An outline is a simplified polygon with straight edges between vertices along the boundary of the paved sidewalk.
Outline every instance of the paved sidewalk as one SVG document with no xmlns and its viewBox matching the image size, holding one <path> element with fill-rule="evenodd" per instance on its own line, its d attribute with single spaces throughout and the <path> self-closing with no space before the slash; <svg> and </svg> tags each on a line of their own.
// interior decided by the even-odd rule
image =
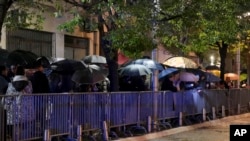
<svg viewBox="0 0 250 141">
<path fill-rule="evenodd" d="M 246 113 L 246 114 L 237 115 L 233 116 L 229 116 L 224 118 L 214 120 L 205 122 L 200 124 L 190 125 L 192 126 L 186 126 L 170 129 L 163 131 L 160 132 L 147 134 L 143 136 L 132 137 L 121 139 L 118 140 L 121 141 L 229 141 L 229 126 L 233 124 L 250 124 L 250 113 Z"/>
</svg>

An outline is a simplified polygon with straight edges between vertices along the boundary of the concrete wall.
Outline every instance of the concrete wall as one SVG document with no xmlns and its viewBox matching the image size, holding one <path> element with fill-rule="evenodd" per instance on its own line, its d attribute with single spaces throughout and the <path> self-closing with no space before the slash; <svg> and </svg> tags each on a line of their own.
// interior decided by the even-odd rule
<svg viewBox="0 0 250 141">
<path fill-rule="evenodd" d="M 99 54 L 99 33 L 98 31 L 94 33 L 85 33 L 76 28 L 74 33 L 69 33 L 62 31 L 58 30 L 58 26 L 62 23 L 63 23 L 71 19 L 72 17 L 72 15 L 68 14 L 64 14 L 61 16 L 57 18 L 54 15 L 55 9 L 51 8 L 45 9 L 49 12 L 45 12 L 44 14 L 45 18 L 45 22 L 43 24 L 43 28 L 41 31 L 51 32 L 54 33 L 53 38 L 53 42 L 52 57 L 64 57 L 64 46 L 65 48 L 64 41 L 64 36 L 65 34 L 68 35 L 85 38 L 89 38 L 90 43 L 89 44 L 89 53 L 92 54 Z M 3 26 L 1 39 L 0 46 L 1 48 L 6 49 L 6 30 Z"/>
</svg>

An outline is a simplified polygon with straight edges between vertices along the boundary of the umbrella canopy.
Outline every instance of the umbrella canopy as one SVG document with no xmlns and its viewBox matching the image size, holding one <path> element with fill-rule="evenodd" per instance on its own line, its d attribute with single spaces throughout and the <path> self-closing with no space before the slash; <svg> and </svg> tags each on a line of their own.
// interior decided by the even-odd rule
<svg viewBox="0 0 250 141">
<path fill-rule="evenodd" d="M 7 50 L 0 48 L 0 64 L 6 64 L 7 62 L 8 57 L 9 53 Z"/>
<path fill-rule="evenodd" d="M 12 65 L 21 65 L 25 67 L 26 68 L 33 68 L 34 63 L 38 57 L 37 55 L 29 51 L 21 50 L 17 50 L 10 52 L 10 54 L 8 56 L 7 60 L 7 64 Z"/>
<path fill-rule="evenodd" d="M 107 62 L 105 57 L 97 55 L 88 55 L 90 56 L 85 56 L 82 60 L 85 62 L 83 63 L 90 64 L 106 64 Z"/>
<path fill-rule="evenodd" d="M 180 80 L 184 82 L 197 82 L 199 79 L 200 78 L 192 73 L 188 72 L 181 72 L 180 75 Z"/>
<path fill-rule="evenodd" d="M 123 67 L 120 69 L 120 73 L 118 73 L 122 76 L 137 76 L 148 75 L 152 73 L 152 71 L 150 69 L 143 65 L 139 64 L 130 64 L 130 65 Z"/>
<path fill-rule="evenodd" d="M 234 80 L 239 80 L 239 75 L 235 73 L 225 73 L 224 75 L 224 79 L 227 80 L 231 81 Z"/>
<path fill-rule="evenodd" d="M 97 70 L 104 74 L 106 77 L 109 73 L 109 72 L 108 68 L 100 66 L 95 64 L 92 64 L 87 66 L 93 69 Z"/>
<path fill-rule="evenodd" d="M 121 65 L 129 61 L 130 59 L 123 54 L 124 53 L 119 52 L 118 55 L 118 63 L 117 61 L 118 65 Z"/>
<path fill-rule="evenodd" d="M 175 57 L 172 57 L 166 60 L 163 64 L 164 65 L 168 66 L 168 67 L 183 68 L 198 68 L 198 65 L 191 59 L 185 57 L 179 56 Z"/>
<path fill-rule="evenodd" d="M 221 69 L 217 66 L 213 65 L 210 65 L 205 68 L 207 70 L 219 70 Z"/>
<path fill-rule="evenodd" d="M 201 69 L 196 69 L 188 68 L 184 70 L 187 72 L 188 72 L 192 73 L 197 76 L 199 76 L 199 80 L 203 81 L 204 80 L 206 79 L 206 72 L 205 71 Z"/>
<path fill-rule="evenodd" d="M 221 79 L 215 75 L 211 73 L 207 72 L 205 72 L 206 76 L 206 81 L 209 82 L 217 82 L 221 81 Z"/>
<path fill-rule="evenodd" d="M 62 59 L 64 60 L 60 60 L 55 62 L 51 64 L 51 69 L 55 72 L 62 74 L 72 74 L 77 70 L 81 69 L 85 69 L 86 67 L 86 66 L 83 62 L 69 59 Z"/>
<path fill-rule="evenodd" d="M 220 77 L 220 70 L 207 70 L 207 72 L 211 73 L 218 77 Z"/>
<path fill-rule="evenodd" d="M 50 61 L 47 57 L 43 56 L 41 56 L 36 59 L 39 60 L 40 60 L 43 67 L 46 68 L 50 68 Z"/>
<path fill-rule="evenodd" d="M 149 69 L 156 70 L 164 70 L 164 67 L 159 63 L 151 59 L 145 58 L 143 59 L 138 59 L 131 62 L 131 64 L 140 64 L 145 66 L 149 68 Z"/>
<path fill-rule="evenodd" d="M 101 72 L 97 70 L 93 69 L 89 67 L 85 68 L 87 69 L 79 70 L 75 71 L 73 75 L 72 76 L 71 80 L 77 83 L 82 84 L 94 84 L 99 82 L 105 80 L 106 76 Z"/>
<path fill-rule="evenodd" d="M 164 70 L 159 73 L 158 78 L 160 81 L 164 79 L 166 77 L 172 74 L 179 72 L 179 70 L 175 68 L 168 68 Z"/>
</svg>

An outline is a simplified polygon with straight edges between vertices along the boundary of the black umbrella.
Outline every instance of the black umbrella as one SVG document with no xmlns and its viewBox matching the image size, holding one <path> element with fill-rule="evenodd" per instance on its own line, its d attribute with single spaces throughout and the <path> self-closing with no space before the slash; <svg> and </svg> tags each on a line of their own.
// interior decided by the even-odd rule
<svg viewBox="0 0 250 141">
<path fill-rule="evenodd" d="M 97 70 L 104 74 L 106 76 L 108 76 L 109 72 L 109 69 L 103 66 L 98 65 L 94 64 L 89 65 L 87 66 L 93 69 Z"/>
<path fill-rule="evenodd" d="M 64 59 L 62 60 L 61 60 L 54 62 L 51 64 L 51 70 L 52 68 L 53 72 L 56 72 L 62 74 L 72 74 L 77 70 L 81 69 L 85 69 L 86 67 L 84 63 L 80 61 L 68 59 Z"/>
<path fill-rule="evenodd" d="M 34 63 L 38 57 L 37 55 L 29 51 L 21 50 L 16 50 L 9 53 L 11 54 L 8 55 L 7 62 L 8 65 L 21 65 L 25 67 L 26 68 L 33 68 Z"/>
<path fill-rule="evenodd" d="M 207 72 L 206 73 L 206 81 L 209 82 L 219 82 L 222 80 L 220 78 L 211 73 Z"/>
<path fill-rule="evenodd" d="M 217 66 L 213 65 L 210 65 L 205 68 L 207 70 L 219 70 L 221 69 Z"/>
<path fill-rule="evenodd" d="M 41 56 L 36 59 L 39 60 L 40 60 L 43 67 L 46 68 L 50 68 L 50 62 L 49 58 L 48 58 L 44 56 Z"/>
<path fill-rule="evenodd" d="M 152 73 L 152 71 L 150 69 L 143 65 L 137 64 L 130 64 L 130 65 L 123 67 L 118 71 L 120 71 L 120 75 L 123 76 L 137 76 L 148 75 Z"/>
<path fill-rule="evenodd" d="M 71 80 L 77 83 L 82 84 L 94 84 L 99 82 L 105 80 L 106 76 L 101 71 L 88 67 L 86 69 L 80 70 L 75 71 L 75 72 L 72 77 Z"/>
</svg>

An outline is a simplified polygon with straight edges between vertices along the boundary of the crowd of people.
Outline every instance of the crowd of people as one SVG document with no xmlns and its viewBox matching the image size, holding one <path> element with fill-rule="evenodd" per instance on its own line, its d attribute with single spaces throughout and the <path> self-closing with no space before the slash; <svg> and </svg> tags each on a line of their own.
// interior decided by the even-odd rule
<svg viewBox="0 0 250 141">
<path fill-rule="evenodd" d="M 53 71 L 48 74 L 44 73 L 46 68 L 43 65 L 42 61 L 38 59 L 34 64 L 32 69 L 28 69 L 23 66 L 19 65 L 11 65 L 8 69 L 8 67 L 4 65 L 0 65 L 0 95 L 6 95 L 7 97 L 0 99 L 1 105 L 3 105 L 5 111 L 6 123 L 7 131 L 12 131 L 7 135 L 13 136 L 14 132 L 12 127 L 19 124 L 35 122 L 35 121 L 40 123 L 40 128 L 44 130 L 44 116 L 44 112 L 41 112 L 44 104 L 40 103 L 47 102 L 43 98 L 39 99 L 40 104 L 35 106 L 35 101 L 34 97 L 30 96 L 26 96 L 21 98 L 22 95 L 45 94 L 52 93 L 75 92 L 92 92 L 103 91 L 102 84 L 103 82 L 98 83 L 94 84 L 78 84 L 72 81 L 71 78 L 72 74 L 61 74 L 57 72 L 53 72 Z M 109 82 L 106 79 L 105 82 Z M 22 105 L 22 108 L 19 106 Z"/>
</svg>

